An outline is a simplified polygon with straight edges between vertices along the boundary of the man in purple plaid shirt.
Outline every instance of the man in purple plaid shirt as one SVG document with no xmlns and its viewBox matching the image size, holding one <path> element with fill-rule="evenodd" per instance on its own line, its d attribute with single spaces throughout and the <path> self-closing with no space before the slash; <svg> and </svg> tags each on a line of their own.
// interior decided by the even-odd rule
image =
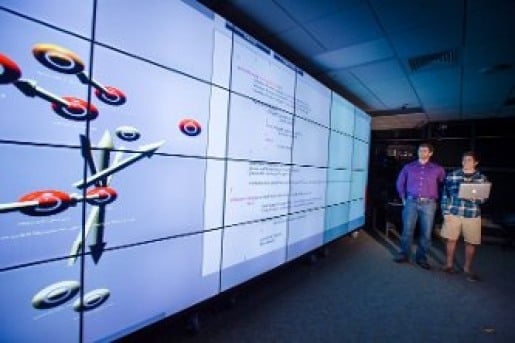
<svg viewBox="0 0 515 343">
<path fill-rule="evenodd" d="M 469 151 L 463 154 L 462 159 L 462 168 L 455 170 L 447 175 L 444 184 L 444 188 L 442 196 L 441 207 L 444 218 L 444 222 L 442 227 L 441 236 L 447 240 L 446 245 L 446 264 L 441 268 L 445 272 L 450 273 L 454 272 L 453 264 L 457 240 L 462 232 L 465 243 L 465 256 L 464 271 L 469 281 L 476 281 L 480 278 L 471 271 L 471 266 L 476 250 L 476 246 L 480 244 L 481 240 L 481 214 L 480 205 L 484 203 L 487 199 L 466 199 L 458 198 L 459 189 L 461 182 L 466 182 L 483 183 L 488 181 L 484 175 L 476 169 L 479 160 L 476 153 Z"/>
</svg>

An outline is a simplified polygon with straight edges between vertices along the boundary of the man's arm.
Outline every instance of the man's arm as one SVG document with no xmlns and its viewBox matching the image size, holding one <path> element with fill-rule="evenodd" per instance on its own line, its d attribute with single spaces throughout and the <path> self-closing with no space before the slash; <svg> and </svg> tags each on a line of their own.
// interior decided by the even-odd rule
<svg viewBox="0 0 515 343">
<path fill-rule="evenodd" d="M 440 171 L 438 176 L 438 180 L 439 184 L 441 184 L 445 182 L 446 175 L 445 171 L 443 167 L 440 167 Z"/>
<path fill-rule="evenodd" d="M 448 194 L 448 188 L 446 180 L 444 180 L 442 189 L 441 204 L 441 209 L 442 215 L 450 214 L 449 213 L 448 209 L 449 199 L 450 201 Z"/>
<path fill-rule="evenodd" d="M 475 199 L 475 203 L 478 205 L 481 205 L 487 202 L 488 198 L 484 198 L 482 199 Z M 483 183 L 488 182 L 488 180 L 485 175 L 481 173 L 481 177 L 480 182 Z"/>
<path fill-rule="evenodd" d="M 397 178 L 396 184 L 396 188 L 399 196 L 403 204 L 405 203 L 406 193 L 406 189 L 407 173 L 406 166 L 404 166 L 399 174 Z"/>
</svg>

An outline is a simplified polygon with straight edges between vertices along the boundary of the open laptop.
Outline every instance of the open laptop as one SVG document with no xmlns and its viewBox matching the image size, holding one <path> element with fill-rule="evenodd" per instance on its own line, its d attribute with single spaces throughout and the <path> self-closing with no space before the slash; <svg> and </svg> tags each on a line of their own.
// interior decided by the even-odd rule
<svg viewBox="0 0 515 343">
<path fill-rule="evenodd" d="M 486 199 L 489 197 L 491 188 L 491 182 L 485 182 L 483 183 L 461 183 L 459 189 L 458 198 L 467 199 Z"/>
</svg>

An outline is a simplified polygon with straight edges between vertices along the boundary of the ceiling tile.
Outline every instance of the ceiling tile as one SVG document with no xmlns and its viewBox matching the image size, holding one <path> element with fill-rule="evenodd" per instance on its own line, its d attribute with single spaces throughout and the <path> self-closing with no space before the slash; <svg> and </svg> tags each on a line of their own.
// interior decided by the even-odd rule
<svg viewBox="0 0 515 343">
<path fill-rule="evenodd" d="M 458 114 L 459 112 L 459 107 L 457 106 L 452 107 L 450 106 L 430 106 L 425 109 L 429 112 L 425 113 L 436 115 L 441 114 L 439 115 L 447 114 L 449 115 L 454 114 Z"/>
<path fill-rule="evenodd" d="M 417 107 L 421 106 L 415 94 L 406 79 L 394 79 L 384 82 L 369 83 L 367 86 L 370 90 L 373 93 L 389 108 L 400 108 L 404 106 L 411 107 Z"/>
<path fill-rule="evenodd" d="M 486 75 L 478 74 L 480 75 L 466 75 L 465 80 L 464 78 L 463 93 L 464 99 L 468 102 L 473 101 L 477 101 L 477 99 L 481 99 L 485 101 L 490 101 L 494 100 L 498 102 L 503 102 L 515 85 L 515 72 L 510 73 Z"/>
<path fill-rule="evenodd" d="M 402 106 L 415 107 L 419 107 L 420 105 L 417 97 L 410 84 L 408 79 L 404 76 L 402 72 L 394 72 L 390 74 L 391 78 L 383 78 L 375 79 L 374 68 L 384 68 L 385 65 L 378 66 L 374 65 L 371 65 L 366 67 L 360 67 L 358 71 L 359 72 L 351 71 L 362 84 L 389 108 L 401 108 Z M 392 76 L 397 75 L 397 77 Z"/>
<path fill-rule="evenodd" d="M 373 15 L 369 7 L 365 5 L 360 5 L 346 10 L 341 11 L 308 23 L 305 26 L 327 49 L 332 50 L 368 41 L 377 39 L 382 37 L 382 32 Z"/>
<path fill-rule="evenodd" d="M 459 97 L 448 96 L 444 96 L 440 98 L 422 98 L 421 100 L 424 107 L 428 114 L 436 109 L 442 110 L 444 109 L 459 110 L 460 106 L 460 101 Z"/>
<path fill-rule="evenodd" d="M 418 26 L 431 24 L 436 22 L 440 23 L 445 22 L 453 22 L 460 21 L 463 5 L 461 1 L 438 0 L 413 0 L 409 1 L 403 0 L 371 0 L 371 4 L 376 12 L 379 19 L 386 32 L 391 33 L 397 31 L 410 29 Z"/>
<path fill-rule="evenodd" d="M 372 110 L 378 110 L 385 109 L 386 105 L 373 93 L 369 89 L 359 82 L 355 82 L 348 85 L 346 85 L 347 90 L 354 95 L 364 102 L 367 106 L 367 108 L 362 108 L 367 111 Z"/>
<path fill-rule="evenodd" d="M 435 106 L 442 104 L 458 106 L 460 97 L 460 69 L 456 67 L 444 69 L 413 73 L 410 76 L 411 81 L 416 90 L 418 95 L 422 102 L 424 108 Z"/>
<path fill-rule="evenodd" d="M 467 44 L 481 42 L 487 43 L 500 38 L 509 38 L 513 39 L 515 35 L 515 25 L 512 24 L 515 17 L 515 6 L 512 0 L 508 1 L 497 0 L 493 2 L 491 1 L 476 1 L 469 1 L 470 6 L 467 15 L 467 23 L 466 40 Z"/>
<path fill-rule="evenodd" d="M 489 114 L 499 112 L 503 104 L 499 102 L 491 102 L 479 101 L 477 102 L 471 101 L 467 103 L 464 103 L 463 107 L 462 112 L 468 116 L 474 114 Z"/>
<path fill-rule="evenodd" d="M 391 79 L 397 79 L 404 78 L 405 74 L 402 68 L 396 59 L 390 59 L 386 60 L 368 64 L 363 66 L 354 67 L 349 70 L 360 80 L 365 83 L 383 81 Z"/>
<path fill-rule="evenodd" d="M 275 2 L 287 12 L 296 20 L 300 22 L 308 22 L 333 13 L 344 8 L 348 8 L 363 3 L 365 0 L 348 0 L 344 1 L 338 0 L 326 0 L 322 1 L 304 0 L 275 0 Z"/>
<path fill-rule="evenodd" d="M 417 86 L 426 86 L 430 88 L 434 86 L 456 85 L 460 79 L 460 68 L 456 67 L 449 67 L 441 69 L 437 70 L 433 70 L 410 73 L 409 76 L 413 83 Z"/>
<path fill-rule="evenodd" d="M 511 69 L 515 71 L 515 44 L 513 44 L 513 38 L 515 35 L 510 37 L 503 36 L 495 38 L 493 38 L 487 42 L 481 42 L 468 44 L 463 54 L 463 62 L 466 70 L 472 72 L 481 72 L 481 71 L 499 64 L 507 64 L 511 65 Z"/>
<path fill-rule="evenodd" d="M 354 75 L 354 74 L 347 70 L 338 70 L 334 71 L 331 71 L 327 72 L 328 77 L 329 77 L 333 80 L 347 87 L 348 86 L 356 83 L 360 83 L 360 82 Z"/>
<path fill-rule="evenodd" d="M 324 70 L 339 69 L 360 65 L 379 60 L 390 58 L 393 56 L 393 52 L 390 48 L 388 42 L 384 39 L 378 39 L 334 50 L 319 54 L 313 57 L 313 61 Z"/>
<path fill-rule="evenodd" d="M 394 49 L 399 57 L 404 58 L 408 58 L 426 54 L 434 53 L 461 46 L 461 24 L 455 21 L 453 22 L 437 22 L 430 25 L 421 26 L 408 30 L 400 31 L 390 35 L 390 40 Z"/>
<path fill-rule="evenodd" d="M 325 50 L 321 44 L 308 34 L 306 32 L 304 29 L 297 27 L 292 29 L 284 31 L 275 35 L 270 38 L 271 42 L 275 42 L 278 41 L 282 43 L 287 45 L 298 53 L 305 56 L 309 56 L 316 55 L 321 53 Z"/>
<path fill-rule="evenodd" d="M 296 26 L 296 23 L 291 19 L 289 15 L 282 10 L 273 0 L 262 0 L 258 1 L 252 0 L 239 0 L 234 2 L 234 6 L 237 10 L 247 14 L 247 15 L 255 20 L 257 24 L 267 29 L 267 31 L 273 34 L 290 29 Z M 232 15 L 238 15 L 236 12 Z"/>
</svg>

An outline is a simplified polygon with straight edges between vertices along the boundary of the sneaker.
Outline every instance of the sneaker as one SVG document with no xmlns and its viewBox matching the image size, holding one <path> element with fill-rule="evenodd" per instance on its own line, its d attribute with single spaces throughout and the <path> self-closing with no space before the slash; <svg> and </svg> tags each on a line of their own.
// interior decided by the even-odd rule
<svg viewBox="0 0 515 343">
<path fill-rule="evenodd" d="M 429 262 L 423 261 L 416 261 L 417 264 L 422 268 L 427 270 L 431 269 L 431 266 L 427 263 Z"/>
<path fill-rule="evenodd" d="M 446 266 L 442 266 L 440 270 L 445 273 L 450 274 L 455 274 L 455 271 L 453 267 L 451 266 L 452 267 Z"/>
<path fill-rule="evenodd" d="M 474 273 L 469 272 L 465 272 L 465 275 L 468 281 L 472 282 L 476 282 L 481 280 L 480 279 L 478 275 Z"/>
<path fill-rule="evenodd" d="M 405 263 L 409 261 L 409 260 L 405 255 L 401 254 L 398 255 L 392 260 L 396 263 Z"/>
</svg>

